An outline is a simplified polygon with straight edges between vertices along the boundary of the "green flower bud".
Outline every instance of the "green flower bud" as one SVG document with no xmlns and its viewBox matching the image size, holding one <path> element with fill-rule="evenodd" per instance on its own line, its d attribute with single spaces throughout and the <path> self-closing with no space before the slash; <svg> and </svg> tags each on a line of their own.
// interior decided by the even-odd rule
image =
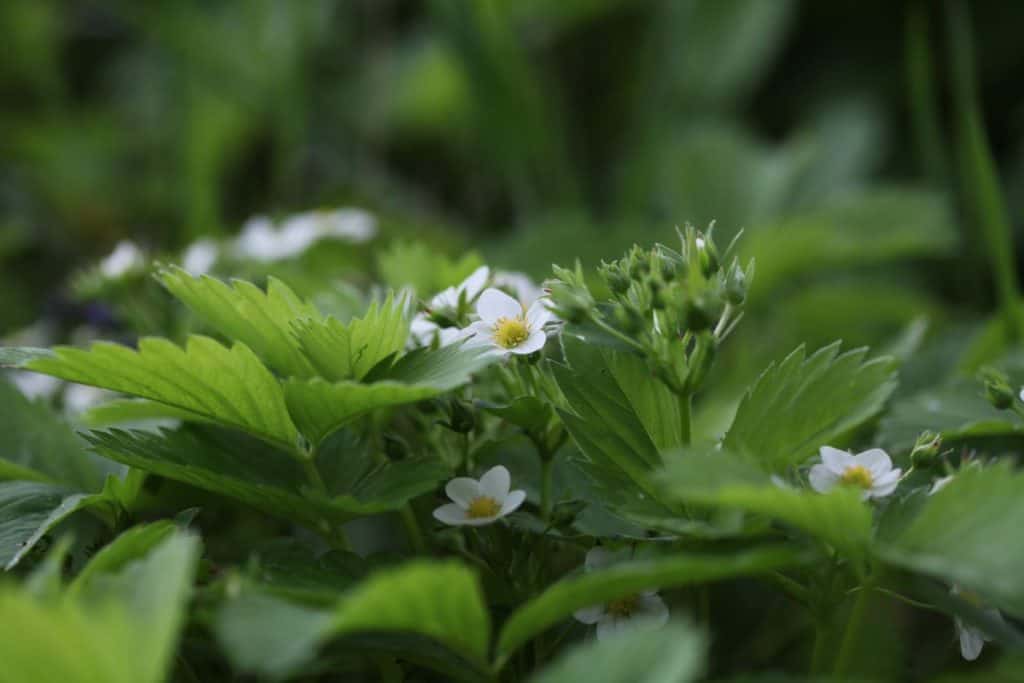
<svg viewBox="0 0 1024 683">
<path fill-rule="evenodd" d="M 918 467 L 929 467 L 936 464 L 938 455 L 941 448 L 941 436 L 934 432 L 927 430 L 919 435 L 911 452 L 910 456 L 912 464 Z"/>
<path fill-rule="evenodd" d="M 1016 393 L 1010 385 L 1006 375 L 992 368 L 986 368 L 981 371 L 981 378 L 985 383 L 985 394 L 990 403 L 999 410 L 1005 410 L 1010 408 L 1013 404 L 1016 397 Z"/>
</svg>

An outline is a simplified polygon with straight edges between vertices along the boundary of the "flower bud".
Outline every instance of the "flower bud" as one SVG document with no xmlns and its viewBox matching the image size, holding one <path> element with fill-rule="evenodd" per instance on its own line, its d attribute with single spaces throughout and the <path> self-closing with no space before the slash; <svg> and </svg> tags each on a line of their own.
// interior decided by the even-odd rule
<svg viewBox="0 0 1024 683">
<path fill-rule="evenodd" d="M 911 452 L 910 457 L 913 465 L 919 467 L 929 467 L 936 463 L 938 455 L 940 451 L 942 442 L 939 434 L 929 430 L 926 430 L 919 435 Z"/>
<path fill-rule="evenodd" d="M 985 394 L 987 399 L 993 406 L 999 410 L 1005 410 L 1010 408 L 1013 404 L 1016 397 L 1016 393 L 1010 385 L 1007 377 L 1002 373 L 991 368 L 982 369 L 981 378 L 985 383 Z"/>
</svg>

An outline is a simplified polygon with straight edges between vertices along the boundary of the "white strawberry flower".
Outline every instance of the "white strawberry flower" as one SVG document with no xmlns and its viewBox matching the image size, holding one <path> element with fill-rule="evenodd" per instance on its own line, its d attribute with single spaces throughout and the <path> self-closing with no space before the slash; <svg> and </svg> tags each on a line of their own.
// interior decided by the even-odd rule
<svg viewBox="0 0 1024 683">
<path fill-rule="evenodd" d="M 118 279 L 130 272 L 142 269 L 146 262 L 145 255 L 134 242 L 125 240 L 118 243 L 113 251 L 99 263 L 99 269 L 103 276 L 112 280 Z"/>
<path fill-rule="evenodd" d="M 462 330 L 455 327 L 443 327 L 432 321 L 426 313 L 417 313 L 413 318 L 410 325 L 410 330 L 412 346 L 430 346 L 436 339 L 439 347 L 448 346 L 464 338 L 467 334 Z"/>
<path fill-rule="evenodd" d="M 182 255 L 182 268 L 193 276 L 203 275 L 209 272 L 216 263 L 219 256 L 219 247 L 215 241 L 208 239 L 201 239 L 189 245 Z"/>
<path fill-rule="evenodd" d="M 443 523 L 454 526 L 480 526 L 490 524 L 511 513 L 521 506 L 527 496 L 524 490 L 510 490 L 511 483 L 509 470 L 501 465 L 492 468 L 482 475 L 479 480 L 468 477 L 459 477 L 452 480 L 445 486 L 445 493 L 453 502 L 440 506 L 433 511 L 433 516 Z"/>
<path fill-rule="evenodd" d="M 863 489 L 862 499 L 879 498 L 892 494 L 898 485 L 902 471 L 898 468 L 893 469 L 893 464 L 886 451 L 876 448 L 857 454 L 853 454 L 824 445 L 820 450 L 821 464 L 812 466 L 809 476 L 811 486 L 818 492 L 828 492 L 838 485 L 854 486 Z"/>
<path fill-rule="evenodd" d="M 460 299 L 464 299 L 465 303 L 473 303 L 484 289 L 491 274 L 488 266 L 480 266 L 461 283 L 456 286 L 449 287 L 436 295 L 432 298 L 429 305 L 430 309 L 457 309 Z"/>
<path fill-rule="evenodd" d="M 540 287 L 526 274 L 518 271 L 495 271 L 493 282 L 495 287 L 511 293 L 525 308 L 537 300 L 544 296 L 544 290 Z"/>
<path fill-rule="evenodd" d="M 669 620 L 669 610 L 655 590 L 646 590 L 605 604 L 588 607 L 573 612 L 576 620 L 588 625 L 597 624 L 596 634 L 599 641 L 629 629 L 655 630 L 663 626 Z M 594 547 L 587 553 L 584 566 L 585 573 L 606 568 L 616 563 L 616 555 L 601 547 Z"/>
<path fill-rule="evenodd" d="M 537 299 L 527 310 L 515 299 L 499 290 L 491 288 L 482 293 L 477 303 L 477 313 L 480 320 L 469 327 L 474 336 L 467 341 L 467 345 L 489 347 L 495 352 L 502 355 L 513 354 L 525 355 L 540 350 L 544 345 L 547 338 L 543 328 L 545 324 L 555 317 L 547 308 L 547 298 Z"/>
<path fill-rule="evenodd" d="M 962 621 L 959 617 L 954 617 L 954 624 L 960 647 L 962 657 L 969 662 L 979 658 L 985 643 L 993 639 L 980 628 Z M 951 594 L 956 595 L 978 607 L 981 607 L 986 615 L 997 622 L 1002 622 L 1003 618 L 998 609 L 984 606 L 979 596 L 972 591 L 965 590 L 955 584 L 951 590 Z"/>
</svg>

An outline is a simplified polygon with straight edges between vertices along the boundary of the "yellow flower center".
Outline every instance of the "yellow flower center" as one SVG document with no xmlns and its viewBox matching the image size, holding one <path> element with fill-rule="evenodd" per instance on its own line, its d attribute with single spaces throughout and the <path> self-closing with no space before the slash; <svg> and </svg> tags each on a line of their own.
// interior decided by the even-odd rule
<svg viewBox="0 0 1024 683">
<path fill-rule="evenodd" d="M 528 339 L 530 333 L 525 320 L 521 317 L 510 318 L 502 317 L 495 322 L 493 338 L 496 344 L 504 348 L 509 349 L 517 347 Z"/>
<path fill-rule="evenodd" d="M 467 510 L 467 517 L 473 519 L 492 517 L 496 515 L 500 512 L 501 506 L 495 499 L 486 496 L 482 496 L 473 499 L 470 503 Z"/>
<path fill-rule="evenodd" d="M 867 468 L 859 465 L 855 465 L 846 469 L 840 479 L 841 484 L 856 486 L 865 489 L 870 489 L 873 484 L 873 476 Z"/>
<path fill-rule="evenodd" d="M 638 595 L 629 596 L 609 602 L 606 607 L 607 612 L 613 616 L 621 618 L 627 618 L 631 616 L 636 609 L 639 601 Z"/>
</svg>

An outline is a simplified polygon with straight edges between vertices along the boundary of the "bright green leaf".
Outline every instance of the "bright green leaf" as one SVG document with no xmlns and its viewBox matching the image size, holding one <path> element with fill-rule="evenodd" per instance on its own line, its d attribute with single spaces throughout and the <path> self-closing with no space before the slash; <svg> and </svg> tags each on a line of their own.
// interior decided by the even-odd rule
<svg viewBox="0 0 1024 683">
<path fill-rule="evenodd" d="M 164 339 L 147 338 L 140 341 L 138 351 L 113 343 L 97 343 L 88 350 L 58 347 L 53 356 L 37 358 L 28 362 L 25 368 L 77 382 L 114 390 L 167 404 L 194 413 L 200 417 L 240 429 L 290 450 L 296 447 L 297 431 L 288 414 L 280 384 L 248 347 L 240 343 L 229 349 L 207 337 L 191 336 L 184 350 Z"/>
<path fill-rule="evenodd" d="M 303 301 L 283 283 L 273 277 L 269 278 L 266 292 L 249 282 L 235 279 L 230 285 L 210 276 L 194 277 L 179 267 L 159 272 L 158 278 L 169 291 L 230 341 L 242 342 L 264 359 L 270 367 L 288 376 L 310 377 L 316 373 L 292 334 L 292 326 L 296 321 L 319 320 L 320 316 L 315 307 Z"/>
<path fill-rule="evenodd" d="M 0 568 L 9 569 L 15 566 L 33 549 L 43 536 L 72 514 L 101 500 L 102 496 L 71 492 L 61 487 L 39 482 L 12 481 L 0 483 Z"/>
<path fill-rule="evenodd" d="M 743 398 L 733 422 L 724 439 L 724 446 L 736 455 L 760 460 L 769 471 L 779 471 L 802 462 L 815 453 L 820 446 L 831 443 L 877 414 L 896 387 L 894 365 L 889 358 L 881 358 L 865 361 L 866 349 L 858 349 L 839 354 L 839 342 L 821 349 L 808 357 L 801 346 L 778 364 L 772 364 Z"/>
</svg>

